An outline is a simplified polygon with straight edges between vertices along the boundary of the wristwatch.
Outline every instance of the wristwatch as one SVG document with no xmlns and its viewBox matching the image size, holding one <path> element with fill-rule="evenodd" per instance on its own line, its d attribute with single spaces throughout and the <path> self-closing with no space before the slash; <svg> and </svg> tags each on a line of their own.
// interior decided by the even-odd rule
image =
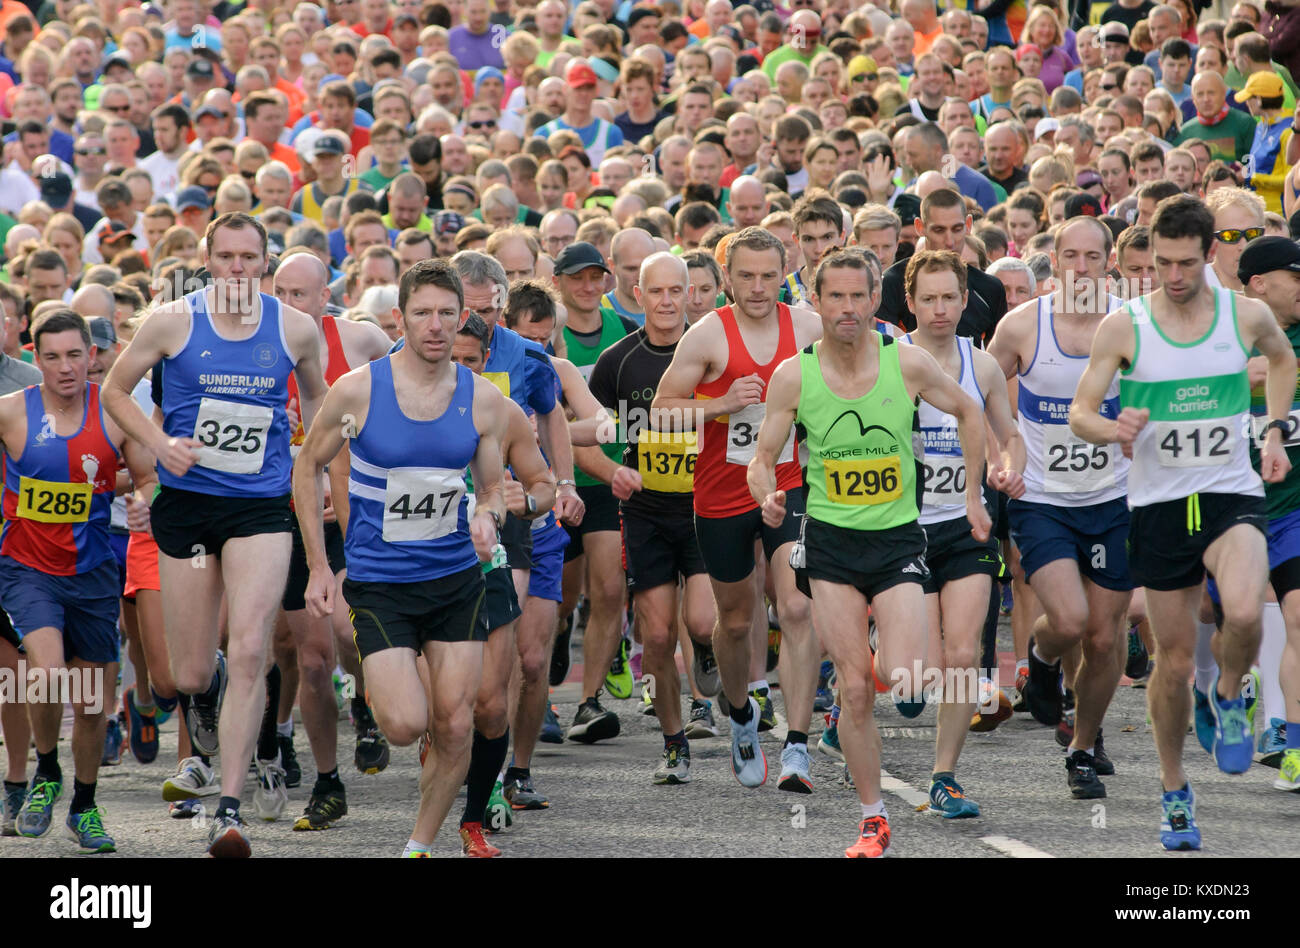
<svg viewBox="0 0 1300 948">
<path fill-rule="evenodd" d="M 576 488 L 576 482 L 571 479 L 564 479 L 557 481 L 557 489 L 566 486 L 570 486 Z"/>
<path fill-rule="evenodd" d="M 1289 417 L 1286 419 L 1275 419 L 1271 421 L 1266 425 L 1261 433 L 1261 442 L 1266 439 L 1267 435 L 1272 429 L 1277 428 L 1281 433 L 1281 438 L 1284 442 L 1290 436 L 1294 429 Z"/>
<path fill-rule="evenodd" d="M 537 500 L 530 494 L 525 494 L 525 512 L 524 519 L 533 520 L 537 515 Z"/>
<path fill-rule="evenodd" d="M 501 516 L 494 509 L 488 508 L 487 511 L 494 521 L 498 533 L 502 529 L 503 521 Z"/>
</svg>

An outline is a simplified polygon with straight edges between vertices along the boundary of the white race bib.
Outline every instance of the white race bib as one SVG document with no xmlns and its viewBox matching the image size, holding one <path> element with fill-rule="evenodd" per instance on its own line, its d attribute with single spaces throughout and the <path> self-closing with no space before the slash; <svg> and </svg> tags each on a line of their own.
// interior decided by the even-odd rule
<svg viewBox="0 0 1300 948">
<path fill-rule="evenodd" d="M 1285 447 L 1300 446 L 1300 412 L 1292 411 L 1287 418 L 1291 428 L 1292 434 L 1282 442 Z M 1269 421 L 1268 416 L 1257 416 L 1251 415 L 1253 436 L 1256 446 L 1260 445 L 1264 436 L 1264 430 Z"/>
<path fill-rule="evenodd" d="M 1159 422 L 1154 425 L 1154 443 L 1159 463 L 1167 467 L 1197 467 L 1220 466 L 1228 463 L 1232 457 L 1232 439 L 1239 434 L 1234 430 L 1235 422 L 1225 419 L 1179 422 Z"/>
<path fill-rule="evenodd" d="M 397 468 L 389 470 L 385 488 L 383 528 L 383 539 L 387 542 L 428 541 L 451 534 L 458 528 L 461 500 L 465 495 L 466 487 L 463 472 L 449 469 L 427 468 Z"/>
<path fill-rule="evenodd" d="M 1049 493 L 1090 492 L 1114 487 L 1115 481 L 1113 445 L 1093 445 L 1074 436 L 1067 425 L 1043 425 L 1044 456 L 1043 461 L 1044 490 Z"/>
<path fill-rule="evenodd" d="M 272 408 L 204 397 L 200 400 L 193 436 L 199 443 L 197 465 L 233 474 L 259 474 L 263 465 L 267 438 L 273 419 Z"/>
<path fill-rule="evenodd" d="M 927 507 L 949 507 L 964 503 L 967 480 L 966 468 L 962 456 L 954 457 L 946 455 L 930 455 L 925 458 L 925 485 L 923 495 L 923 504 Z"/>
<path fill-rule="evenodd" d="M 727 440 L 726 463 L 748 465 L 755 455 L 759 430 L 765 417 L 765 403 L 757 403 L 745 407 L 739 411 L 730 413 L 727 425 Z M 787 441 L 778 459 L 777 464 L 792 462 L 795 438 L 791 436 Z"/>
</svg>

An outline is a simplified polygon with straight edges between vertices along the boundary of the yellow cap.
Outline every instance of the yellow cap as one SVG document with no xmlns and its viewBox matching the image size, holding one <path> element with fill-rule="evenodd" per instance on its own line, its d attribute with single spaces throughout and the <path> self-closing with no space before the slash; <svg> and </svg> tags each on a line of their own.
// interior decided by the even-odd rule
<svg viewBox="0 0 1300 948">
<path fill-rule="evenodd" d="M 1250 74 L 1244 87 L 1234 95 L 1235 100 L 1240 103 L 1244 103 L 1250 98 L 1257 96 L 1263 98 L 1275 98 L 1284 96 L 1283 81 L 1277 74 L 1265 71 Z"/>
</svg>

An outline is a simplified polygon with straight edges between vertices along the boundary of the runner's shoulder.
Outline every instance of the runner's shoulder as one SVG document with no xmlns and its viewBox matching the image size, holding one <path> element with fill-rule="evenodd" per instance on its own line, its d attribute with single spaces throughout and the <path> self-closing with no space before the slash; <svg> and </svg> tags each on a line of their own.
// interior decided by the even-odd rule
<svg viewBox="0 0 1300 948">
<path fill-rule="evenodd" d="M 345 317 L 335 317 L 335 325 L 348 355 L 356 355 L 366 361 L 371 361 L 386 354 L 391 345 L 391 339 L 374 323 L 349 319 Z"/>
</svg>

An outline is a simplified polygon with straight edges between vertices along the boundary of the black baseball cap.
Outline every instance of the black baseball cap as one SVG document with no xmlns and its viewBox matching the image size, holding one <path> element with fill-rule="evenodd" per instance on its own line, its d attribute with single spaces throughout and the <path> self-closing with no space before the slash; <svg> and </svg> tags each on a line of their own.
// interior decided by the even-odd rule
<svg viewBox="0 0 1300 948">
<path fill-rule="evenodd" d="M 187 64 L 185 72 L 185 75 L 193 78 L 210 79 L 215 77 L 215 73 L 213 65 L 209 60 L 196 57 Z"/>
<path fill-rule="evenodd" d="M 1080 216 L 1101 217 L 1103 212 L 1100 202 L 1093 195 L 1086 193 L 1072 195 L 1065 201 L 1064 214 L 1066 219 Z"/>
<path fill-rule="evenodd" d="M 1249 242 L 1239 258 L 1238 269 L 1238 277 L 1244 285 L 1251 277 L 1281 270 L 1287 270 L 1300 273 L 1300 245 L 1284 236 L 1258 237 Z"/>
<path fill-rule="evenodd" d="M 52 174 L 38 177 L 41 200 L 57 209 L 65 206 L 72 195 L 73 189 L 72 179 L 65 173 L 61 171 L 57 171 Z"/>
<path fill-rule="evenodd" d="M 597 248 L 588 242 L 576 242 L 565 247 L 556 257 L 554 261 L 554 273 L 562 275 L 571 275 L 591 267 L 597 267 L 608 273 L 610 272 L 602 256 Z"/>
</svg>

